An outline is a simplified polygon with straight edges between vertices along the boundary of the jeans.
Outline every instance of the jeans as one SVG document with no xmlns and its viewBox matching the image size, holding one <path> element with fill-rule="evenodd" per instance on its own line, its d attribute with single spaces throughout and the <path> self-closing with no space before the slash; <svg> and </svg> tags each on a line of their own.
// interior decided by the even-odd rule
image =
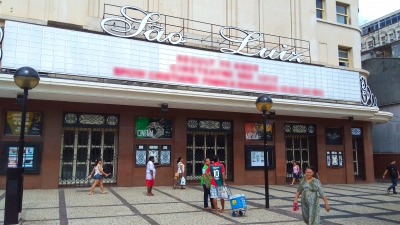
<svg viewBox="0 0 400 225">
<path fill-rule="evenodd" d="M 207 208 L 208 206 L 208 199 L 210 196 L 211 208 L 214 209 L 213 200 L 211 197 L 210 193 L 210 189 L 207 189 L 206 185 L 204 184 L 203 183 L 204 197 L 204 208 Z"/>
<path fill-rule="evenodd" d="M 389 192 L 393 187 L 393 193 L 396 193 L 395 187 L 397 186 L 398 178 L 399 177 L 391 177 L 392 185 L 388 188 Z"/>
</svg>

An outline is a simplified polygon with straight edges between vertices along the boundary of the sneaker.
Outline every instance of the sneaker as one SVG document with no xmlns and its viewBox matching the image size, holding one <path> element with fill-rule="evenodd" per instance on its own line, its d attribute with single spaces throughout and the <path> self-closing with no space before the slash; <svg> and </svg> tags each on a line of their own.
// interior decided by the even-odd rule
<svg viewBox="0 0 400 225">
<path fill-rule="evenodd" d="M 393 192 L 393 194 L 399 194 L 397 192 Z"/>
<path fill-rule="evenodd" d="M 387 188 L 387 194 L 391 193 L 390 192 L 389 188 L 388 190 Z"/>
</svg>

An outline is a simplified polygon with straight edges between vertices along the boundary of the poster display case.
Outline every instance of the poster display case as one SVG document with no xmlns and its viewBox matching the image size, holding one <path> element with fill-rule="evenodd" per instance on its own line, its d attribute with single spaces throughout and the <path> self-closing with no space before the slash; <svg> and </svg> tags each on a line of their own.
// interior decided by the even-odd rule
<svg viewBox="0 0 400 225">
<path fill-rule="evenodd" d="M 26 142 L 25 147 L 23 153 L 23 159 L 22 166 L 25 168 L 24 173 L 40 173 L 41 158 L 42 146 L 42 142 Z M 17 167 L 18 161 L 18 142 L 2 142 L 2 151 L 0 163 L 0 174 L 6 174 L 8 168 Z"/>
<path fill-rule="evenodd" d="M 260 169 L 264 168 L 265 163 L 264 162 L 264 146 L 262 145 L 245 145 L 245 168 L 246 170 L 251 169 Z M 270 169 L 274 169 L 275 167 L 275 150 L 274 146 L 267 146 L 267 160 L 266 164 L 269 170 Z"/>
</svg>

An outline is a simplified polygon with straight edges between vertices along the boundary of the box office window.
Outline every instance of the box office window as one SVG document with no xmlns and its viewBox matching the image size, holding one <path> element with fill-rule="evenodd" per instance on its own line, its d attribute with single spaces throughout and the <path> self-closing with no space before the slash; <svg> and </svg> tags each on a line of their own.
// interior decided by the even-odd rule
<svg viewBox="0 0 400 225">
<path fill-rule="evenodd" d="M 171 146 L 169 145 L 142 145 L 138 144 L 140 145 L 136 145 L 136 165 L 141 165 L 145 166 L 147 163 L 150 156 L 154 156 L 154 164 L 157 165 L 170 165 L 171 163 Z"/>
<path fill-rule="evenodd" d="M 28 136 L 40 136 L 42 135 L 43 113 L 39 112 L 27 112 L 26 114 L 25 131 L 25 135 Z M 6 135 L 15 136 L 19 136 L 20 134 L 21 129 L 22 113 L 21 111 L 7 111 L 4 126 L 4 134 Z"/>
</svg>

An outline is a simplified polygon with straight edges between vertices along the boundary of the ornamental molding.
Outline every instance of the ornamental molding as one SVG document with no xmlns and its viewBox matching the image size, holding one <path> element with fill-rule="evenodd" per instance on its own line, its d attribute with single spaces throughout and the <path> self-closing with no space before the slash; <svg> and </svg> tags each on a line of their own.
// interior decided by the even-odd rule
<svg viewBox="0 0 400 225">
<path fill-rule="evenodd" d="M 372 92 L 370 88 L 367 84 L 367 81 L 365 77 L 364 76 L 360 76 L 361 94 L 361 105 L 372 107 L 378 107 L 377 103 L 377 99 Z"/>
</svg>

